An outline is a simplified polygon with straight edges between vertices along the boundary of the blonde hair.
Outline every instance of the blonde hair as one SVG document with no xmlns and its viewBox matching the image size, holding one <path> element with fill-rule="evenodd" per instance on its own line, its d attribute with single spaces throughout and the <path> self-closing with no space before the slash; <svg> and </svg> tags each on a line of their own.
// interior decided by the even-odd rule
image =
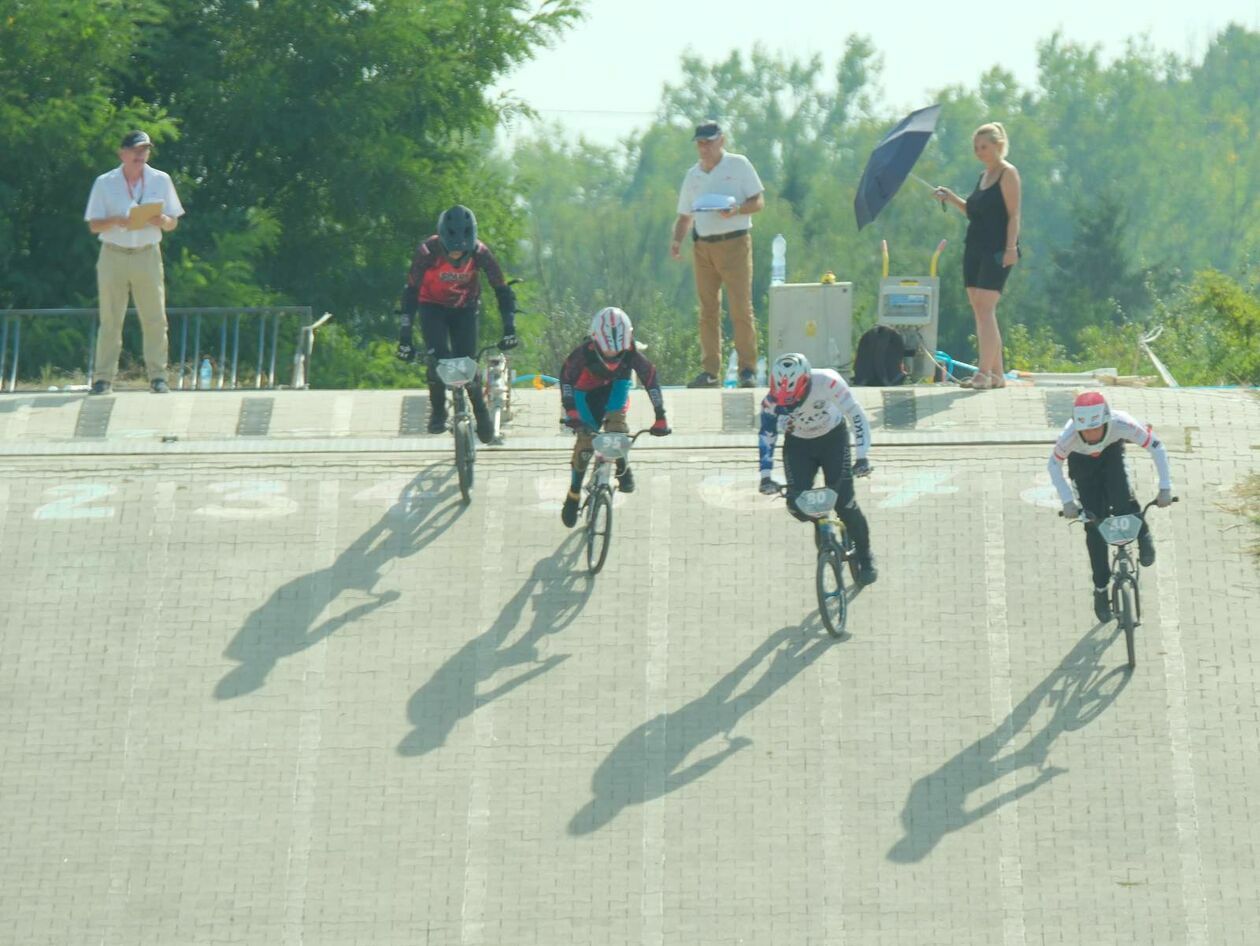
<svg viewBox="0 0 1260 946">
<path fill-rule="evenodd" d="M 1009 148 L 1009 139 L 1003 125 L 999 122 L 992 122 L 983 124 L 977 128 L 973 134 L 973 139 L 982 135 L 998 147 L 1000 158 L 1006 159 Z"/>
</svg>

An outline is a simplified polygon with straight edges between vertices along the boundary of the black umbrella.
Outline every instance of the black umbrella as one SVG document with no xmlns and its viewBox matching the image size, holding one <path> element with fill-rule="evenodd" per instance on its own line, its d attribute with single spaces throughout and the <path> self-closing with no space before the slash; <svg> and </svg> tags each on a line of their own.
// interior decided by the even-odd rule
<svg viewBox="0 0 1260 946">
<path fill-rule="evenodd" d="M 889 202 L 907 177 L 934 131 L 941 109 L 941 105 L 933 105 L 911 113 L 886 134 L 873 151 L 861 178 L 854 201 L 854 207 L 859 230 L 870 223 Z"/>
</svg>

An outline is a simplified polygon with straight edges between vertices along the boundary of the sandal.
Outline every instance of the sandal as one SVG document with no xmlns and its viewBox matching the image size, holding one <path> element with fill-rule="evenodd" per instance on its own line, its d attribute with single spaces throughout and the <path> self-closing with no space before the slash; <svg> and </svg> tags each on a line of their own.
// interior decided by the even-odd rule
<svg viewBox="0 0 1260 946">
<path fill-rule="evenodd" d="M 1004 375 L 996 372 L 989 372 L 988 375 L 990 382 L 990 387 L 996 389 L 1002 388 L 1006 387 L 1007 383 Z"/>
<path fill-rule="evenodd" d="M 973 390 L 989 390 L 994 386 L 989 379 L 989 375 L 985 372 L 979 370 L 971 380 L 970 388 Z"/>
</svg>

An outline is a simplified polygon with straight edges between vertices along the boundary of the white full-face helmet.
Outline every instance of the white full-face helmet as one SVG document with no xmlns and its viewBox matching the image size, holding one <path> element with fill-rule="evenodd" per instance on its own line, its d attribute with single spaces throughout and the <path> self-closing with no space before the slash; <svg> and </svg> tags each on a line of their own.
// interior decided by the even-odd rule
<svg viewBox="0 0 1260 946">
<path fill-rule="evenodd" d="M 633 327 L 629 316 L 620 308 L 610 306 L 602 309 L 593 317 L 590 327 L 590 336 L 602 359 L 609 364 L 615 363 L 633 349 Z"/>
</svg>

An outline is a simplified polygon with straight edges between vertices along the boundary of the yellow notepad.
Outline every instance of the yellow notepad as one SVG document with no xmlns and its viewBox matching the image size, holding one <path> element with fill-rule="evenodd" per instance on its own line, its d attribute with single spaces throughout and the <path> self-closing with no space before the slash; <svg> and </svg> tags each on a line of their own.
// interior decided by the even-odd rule
<svg viewBox="0 0 1260 946">
<path fill-rule="evenodd" d="M 136 205 L 130 208 L 128 219 L 128 229 L 137 229 L 149 225 L 155 218 L 161 214 L 164 205 L 162 201 L 158 201 Z"/>
</svg>

